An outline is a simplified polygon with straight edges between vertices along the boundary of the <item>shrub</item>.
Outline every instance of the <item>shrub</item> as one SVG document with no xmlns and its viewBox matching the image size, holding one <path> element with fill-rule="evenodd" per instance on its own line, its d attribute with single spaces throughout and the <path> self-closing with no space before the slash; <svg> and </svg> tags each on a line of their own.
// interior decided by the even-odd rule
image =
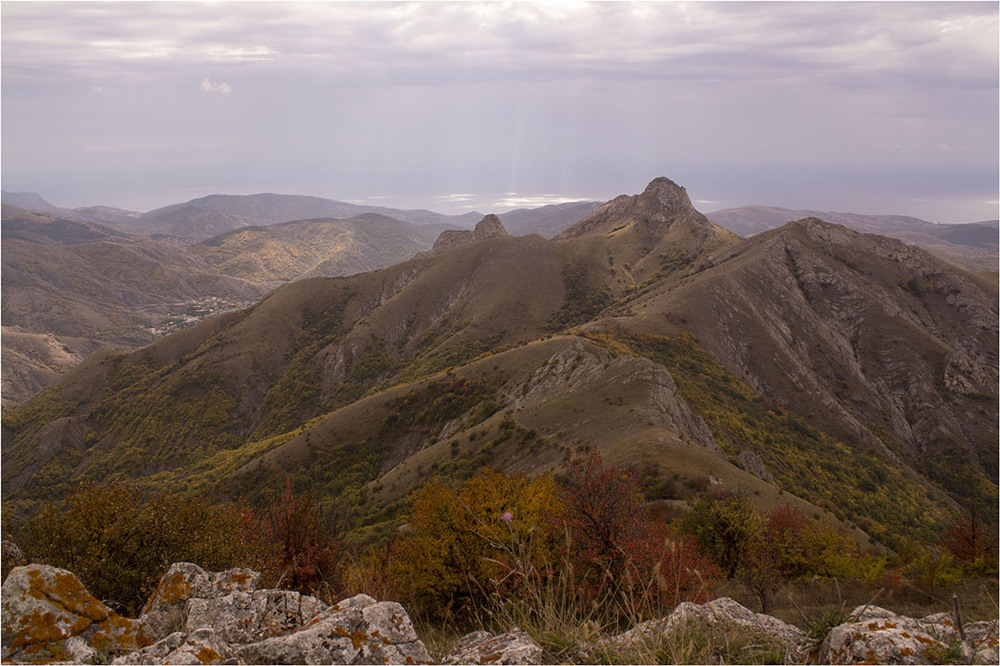
<svg viewBox="0 0 1000 666">
<path fill-rule="evenodd" d="M 997 526 L 984 523 L 975 508 L 966 508 L 956 516 L 947 532 L 941 538 L 941 545 L 970 575 L 984 575 L 995 573 L 998 567 L 998 549 Z"/>
<path fill-rule="evenodd" d="M 264 579 L 267 583 L 321 597 L 331 604 L 344 589 L 344 570 L 340 555 L 342 544 L 336 537 L 339 527 L 332 513 L 321 511 L 312 494 L 296 495 L 291 478 L 287 476 L 281 500 L 270 508 L 261 530 L 265 561 Z"/>
<path fill-rule="evenodd" d="M 705 601 L 711 598 L 710 587 L 720 572 L 691 539 L 670 532 L 666 524 L 645 518 L 641 505 L 642 497 L 635 474 L 626 468 L 605 466 L 597 452 L 570 462 L 564 490 L 569 508 L 570 526 L 573 538 L 572 561 L 580 580 L 578 590 L 588 603 L 609 603 L 617 607 L 612 611 L 634 623 L 671 608 L 682 601 Z"/>
<path fill-rule="evenodd" d="M 247 511 L 230 505 L 213 507 L 196 498 L 184 498 L 161 493 L 143 498 L 135 488 L 118 482 L 82 484 L 61 503 L 48 505 L 24 526 L 18 536 L 25 554 L 30 561 L 48 564 L 73 571 L 93 595 L 127 614 L 134 614 L 153 590 L 163 572 L 172 562 L 189 561 L 213 570 L 256 563 L 257 545 L 252 535 L 252 517 Z"/>
<path fill-rule="evenodd" d="M 564 550 L 561 524 L 564 507 L 554 482 L 548 475 L 529 480 L 519 476 L 506 476 L 487 468 L 468 481 L 456 491 L 437 483 L 427 483 L 415 497 L 409 522 L 413 532 L 395 546 L 390 565 L 391 576 L 397 581 L 399 593 L 420 613 L 437 618 L 454 618 L 460 610 L 480 609 L 494 594 L 519 595 L 528 581 L 551 575 Z"/>
</svg>

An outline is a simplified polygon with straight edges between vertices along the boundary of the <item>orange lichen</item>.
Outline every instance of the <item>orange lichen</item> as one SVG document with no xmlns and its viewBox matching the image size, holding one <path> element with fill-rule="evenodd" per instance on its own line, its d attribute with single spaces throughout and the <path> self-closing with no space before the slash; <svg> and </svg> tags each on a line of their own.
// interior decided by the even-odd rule
<svg viewBox="0 0 1000 666">
<path fill-rule="evenodd" d="M 186 576 L 182 573 L 175 573 L 168 579 L 162 579 L 153 597 L 157 598 L 168 604 L 173 604 L 187 598 L 191 590 L 191 585 Z"/>
<path fill-rule="evenodd" d="M 106 618 L 110 612 L 105 605 L 91 595 L 75 576 L 67 572 L 56 571 L 51 582 L 47 580 L 40 570 L 36 568 L 28 571 L 29 588 L 28 595 L 39 600 L 46 600 L 64 609 L 69 613 L 100 622 Z"/>
<path fill-rule="evenodd" d="M 334 627 L 333 632 L 340 636 L 350 638 L 354 649 L 359 650 L 361 646 L 369 640 L 368 636 L 359 630 L 359 631 L 350 632 L 338 625 Z"/>
<path fill-rule="evenodd" d="M 249 574 L 240 572 L 242 573 L 236 573 L 232 575 L 232 580 L 241 588 L 239 589 L 244 589 L 248 587 L 252 577 Z"/>
<path fill-rule="evenodd" d="M 217 652 L 209 647 L 203 646 L 196 652 L 195 657 L 203 664 L 207 664 L 217 662 L 222 659 L 221 655 Z"/>
</svg>

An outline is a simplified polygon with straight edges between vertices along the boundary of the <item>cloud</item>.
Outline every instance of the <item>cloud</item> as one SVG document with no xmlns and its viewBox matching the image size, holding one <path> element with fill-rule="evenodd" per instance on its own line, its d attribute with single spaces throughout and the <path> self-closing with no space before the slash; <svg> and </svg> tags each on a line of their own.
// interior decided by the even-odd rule
<svg viewBox="0 0 1000 666">
<path fill-rule="evenodd" d="M 460 203 L 470 201 L 475 199 L 476 195 L 467 193 L 454 193 L 456 194 L 439 195 L 434 197 L 435 200 L 444 203 Z"/>
<path fill-rule="evenodd" d="M 228 94 L 232 92 L 231 86 L 227 83 L 223 82 L 215 83 L 209 77 L 205 77 L 201 82 L 199 88 L 200 91 L 208 93 L 213 93 Z"/>
<path fill-rule="evenodd" d="M 515 193 L 506 193 L 504 196 L 494 199 L 490 205 L 497 209 L 534 208 L 549 205 L 578 202 L 584 200 L 583 199 L 554 194 L 526 195 L 518 195 Z"/>
</svg>

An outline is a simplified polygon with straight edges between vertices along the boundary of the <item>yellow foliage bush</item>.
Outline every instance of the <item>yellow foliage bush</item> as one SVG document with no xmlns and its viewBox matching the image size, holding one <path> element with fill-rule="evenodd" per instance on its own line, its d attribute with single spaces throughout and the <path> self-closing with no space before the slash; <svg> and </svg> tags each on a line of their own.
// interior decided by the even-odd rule
<svg viewBox="0 0 1000 666">
<path fill-rule="evenodd" d="M 518 475 L 507 476 L 486 468 L 456 491 L 436 483 L 428 483 L 414 499 L 409 522 L 413 532 L 396 544 L 390 563 L 390 570 L 400 596 L 428 615 L 449 617 L 464 607 L 484 601 L 495 593 L 512 593 L 530 577 L 550 575 L 553 565 L 561 562 L 565 546 L 562 525 L 566 509 L 555 482 L 547 475 L 530 480 Z"/>
</svg>

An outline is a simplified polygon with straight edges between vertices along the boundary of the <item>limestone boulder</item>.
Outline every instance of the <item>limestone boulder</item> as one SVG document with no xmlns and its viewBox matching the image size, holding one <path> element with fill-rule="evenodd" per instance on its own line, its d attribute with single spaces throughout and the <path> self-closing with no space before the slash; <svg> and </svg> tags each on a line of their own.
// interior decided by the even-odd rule
<svg viewBox="0 0 1000 666">
<path fill-rule="evenodd" d="M 188 601 L 192 599 L 211 600 L 237 592 L 250 592 L 255 591 L 260 573 L 247 569 L 234 569 L 210 573 L 192 563 L 181 562 L 172 564 L 161 578 L 156 589 L 143 607 L 140 618 L 147 628 L 149 635 L 158 640 L 184 628 Z"/>
<path fill-rule="evenodd" d="M 863 661 L 882 663 L 909 664 L 950 661 L 984 664 L 998 664 L 998 645 L 997 622 L 974 622 L 965 626 L 966 640 L 963 645 L 960 633 L 950 613 L 940 613 L 917 619 L 899 615 L 878 606 L 857 607 L 850 615 L 850 621 L 834 628 L 820 646 L 819 661 L 823 663 L 842 664 Z"/>
<path fill-rule="evenodd" d="M 431 663 L 430 656 L 422 642 L 418 638 L 409 617 L 400 604 L 393 602 L 378 602 L 364 594 L 343 601 L 319 614 L 299 631 L 236 647 L 234 653 L 244 663 L 293 664 L 349 664 L 372 663 L 404 664 L 411 663 Z"/>
<path fill-rule="evenodd" d="M 600 642 L 587 652 L 607 650 L 617 651 L 634 649 L 658 640 L 672 640 L 692 622 L 740 626 L 763 636 L 769 636 L 782 646 L 785 651 L 785 662 L 790 663 L 802 662 L 806 653 L 806 641 L 801 629 L 770 616 L 753 612 L 732 599 L 723 597 L 703 604 L 688 602 L 681 603 L 667 617 L 642 623 L 623 633 Z"/>
<path fill-rule="evenodd" d="M 317 598 L 294 591 L 272 590 L 236 591 L 225 596 L 208 599 L 192 598 L 188 600 L 184 614 L 184 626 L 186 631 L 191 632 L 203 627 L 211 627 L 229 644 L 243 644 L 283 635 L 299 630 L 329 607 Z"/>
<path fill-rule="evenodd" d="M 92 659 L 100 653 L 110 655 L 130 652 L 151 644 L 153 640 L 144 623 L 119 616 L 90 594 L 73 573 L 46 565 L 31 564 L 14 568 L 5 580 L 2 587 L 2 659 L 29 662 L 69 661 L 80 662 Z"/>
<path fill-rule="evenodd" d="M 175 632 L 152 645 L 115 659 L 112 664 L 209 664 L 238 663 L 232 656 L 232 650 L 225 640 L 211 628 L 203 627 L 189 633 Z"/>
<path fill-rule="evenodd" d="M 499 635 L 484 631 L 472 632 L 459 639 L 444 658 L 442 664 L 543 664 L 543 650 L 527 633 L 516 628 Z"/>
</svg>

